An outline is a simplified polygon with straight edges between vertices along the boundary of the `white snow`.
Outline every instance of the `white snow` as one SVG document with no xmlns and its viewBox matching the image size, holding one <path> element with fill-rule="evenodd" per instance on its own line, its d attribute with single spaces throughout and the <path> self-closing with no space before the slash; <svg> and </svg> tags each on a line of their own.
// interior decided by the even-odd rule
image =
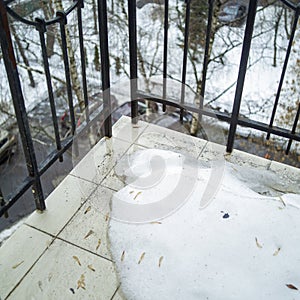
<svg viewBox="0 0 300 300">
<path fill-rule="evenodd" d="M 0 232 L 0 245 L 1 247 L 2 243 L 12 235 L 24 222 L 26 218 L 24 218 L 22 219 L 9 228 L 6 229 Z"/>
<path fill-rule="evenodd" d="M 124 168 L 128 184 L 113 197 L 109 235 L 112 253 L 120 278 L 122 291 L 127 299 L 190 299 L 299 299 L 300 291 L 289 288 L 290 284 L 300 289 L 300 194 L 267 197 L 256 193 L 234 175 L 235 169 L 227 163 L 219 185 L 211 187 L 217 192 L 209 204 L 202 210 L 200 203 L 210 177 L 211 170 L 197 161 L 186 163 L 186 157 L 169 151 L 151 150 L 144 150 L 130 157 L 130 170 Z M 187 198 L 181 198 L 181 205 L 162 217 L 159 211 L 152 221 L 148 219 L 142 224 L 132 223 L 130 218 L 121 222 L 117 220 L 118 201 L 129 203 L 134 207 L 141 207 L 147 203 L 162 203 L 170 194 L 178 205 L 179 194 L 173 192 L 181 189 Z M 179 182 L 185 168 L 192 165 L 197 169 L 192 192 L 187 193 L 188 186 Z M 160 165 L 164 175 L 157 176 L 157 168 L 151 159 L 155 156 L 160 157 L 164 163 Z M 143 179 L 147 179 L 152 184 L 147 185 Z M 130 213 L 122 215 L 131 217 Z"/>
</svg>

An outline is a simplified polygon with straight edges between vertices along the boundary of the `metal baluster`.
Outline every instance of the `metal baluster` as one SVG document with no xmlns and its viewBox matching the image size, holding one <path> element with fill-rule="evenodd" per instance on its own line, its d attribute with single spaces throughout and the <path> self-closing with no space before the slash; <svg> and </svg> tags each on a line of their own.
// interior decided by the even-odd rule
<svg viewBox="0 0 300 300">
<path fill-rule="evenodd" d="M 78 24 L 79 38 L 80 52 L 81 62 L 82 78 L 83 92 L 85 107 L 87 108 L 89 103 L 88 102 L 87 82 L 86 75 L 86 65 L 84 44 L 83 37 L 82 18 L 82 8 L 84 8 L 84 4 L 83 0 L 78 0 L 77 13 Z M 73 0 L 75 1 L 77 0 Z"/>
<path fill-rule="evenodd" d="M 34 180 L 32 187 L 32 191 L 37 209 L 41 211 L 45 210 L 45 203 L 40 178 L 36 157 L 28 121 L 25 105 L 18 72 L 11 37 L 8 21 L 7 14 L 3 0 L 0 0 L 0 40 L 3 57 L 13 102 L 15 112 L 22 143 L 24 155 L 25 155 L 27 169 L 30 177 Z"/>
<path fill-rule="evenodd" d="M 181 83 L 182 81 L 181 90 L 181 105 L 183 105 L 185 100 L 185 89 L 186 79 L 187 59 L 188 50 L 189 34 L 190 14 L 190 4 L 191 0 L 185 0 L 186 4 L 186 11 L 185 22 L 184 41 L 184 48 L 183 61 L 182 78 Z M 181 108 L 180 113 L 180 121 L 183 122 L 183 114 L 184 110 L 185 109 Z"/>
<path fill-rule="evenodd" d="M 50 104 L 53 123 L 54 131 L 55 135 L 56 145 L 58 151 L 62 149 L 57 118 L 56 110 L 53 92 L 51 77 L 50 72 L 49 63 L 47 53 L 47 51 L 44 34 L 45 34 L 47 30 L 45 20 L 38 18 L 36 18 L 36 22 L 39 24 L 36 29 L 38 30 L 40 38 L 42 53 L 43 62 L 44 66 L 45 73 L 47 85 L 49 100 Z M 62 162 L 63 160 L 63 156 L 59 156 L 59 161 Z"/>
<path fill-rule="evenodd" d="M 129 41 L 130 63 L 130 77 L 131 99 L 131 111 L 132 123 L 135 124 L 137 123 L 138 111 L 138 103 L 136 95 L 137 89 L 138 88 L 137 83 L 137 34 L 136 25 L 137 27 L 136 20 L 136 0 L 128 0 L 128 19 L 129 37 Z"/>
<path fill-rule="evenodd" d="M 163 62 L 163 99 L 166 99 L 166 95 L 167 77 L 167 71 L 168 51 L 168 30 L 169 24 L 168 20 L 169 10 L 169 0 L 165 0 L 164 17 L 164 43 Z M 163 104 L 163 112 L 167 111 L 166 110 L 166 104 Z"/>
<path fill-rule="evenodd" d="M 105 134 L 108 138 L 112 136 L 111 108 L 110 85 L 110 77 L 109 72 L 110 68 L 109 61 L 108 38 L 107 17 L 107 5 L 106 0 L 98 0 L 98 9 L 99 31 L 100 42 L 101 58 L 101 66 L 102 88 L 103 93 L 104 115 L 105 119 L 104 124 Z"/>
<path fill-rule="evenodd" d="M 241 57 L 238 77 L 233 107 L 231 119 L 229 132 L 227 144 L 227 152 L 232 152 L 233 148 L 234 140 L 237 126 L 241 102 L 244 83 L 248 60 L 250 49 L 252 38 L 254 24 L 255 20 L 257 4 L 257 0 L 250 0 L 248 13 L 246 26 Z"/>
<path fill-rule="evenodd" d="M 202 117 L 202 116 L 201 112 L 203 108 L 204 99 L 206 83 L 206 80 L 208 65 L 209 60 L 210 44 L 211 31 L 212 23 L 213 12 L 214 0 L 209 0 L 208 21 L 206 31 L 206 35 L 205 50 L 203 66 L 202 73 L 201 87 L 200 94 L 200 104 L 199 106 L 200 110 L 198 118 L 200 122 Z"/>
<path fill-rule="evenodd" d="M 59 19 L 61 37 L 64 66 L 67 89 L 68 101 L 70 115 L 71 125 L 71 131 L 72 135 L 74 135 L 76 128 L 75 117 L 73 101 L 72 88 L 70 74 L 70 69 L 68 56 L 67 43 L 66 38 L 65 25 L 67 24 L 67 20 L 66 15 L 64 11 L 58 11 L 56 14 Z"/>
</svg>

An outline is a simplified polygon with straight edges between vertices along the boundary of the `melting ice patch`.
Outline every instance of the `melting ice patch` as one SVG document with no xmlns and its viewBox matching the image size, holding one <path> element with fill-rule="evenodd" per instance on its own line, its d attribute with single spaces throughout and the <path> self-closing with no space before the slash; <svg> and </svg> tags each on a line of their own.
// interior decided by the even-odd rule
<svg viewBox="0 0 300 300">
<path fill-rule="evenodd" d="M 243 183 L 234 177 L 227 166 L 218 186 L 214 187 L 216 191 L 214 199 L 204 209 L 200 209 L 199 204 L 213 170 L 205 168 L 195 160 L 187 159 L 182 155 L 168 151 L 156 152 L 162 150 L 145 150 L 131 157 L 123 170 L 126 174 L 127 185 L 116 194 L 117 198 L 135 206 L 140 206 L 156 203 L 172 194 L 175 203 L 180 203 L 176 197 L 189 195 L 181 205 L 166 217 L 157 221 L 141 224 L 121 222 L 111 219 L 109 233 L 112 254 L 120 277 L 122 291 L 127 299 L 235 299 L 292 299 L 300 296 L 300 210 L 300 195 L 288 194 L 281 197 L 265 197 L 251 190 Z M 188 192 L 183 184 L 180 188 L 182 194 L 176 189 L 184 168 L 191 168 L 197 180 L 193 182 L 193 189 Z M 138 186 L 145 183 L 141 178 L 150 180 L 149 188 Z M 152 162 L 150 158 L 157 155 L 165 161 Z M 154 182 L 149 179 L 153 173 L 160 179 Z M 112 215 L 115 207 L 113 197 L 112 202 Z M 164 166 L 164 170 L 157 171 L 158 166 Z M 291 285 L 299 289 L 291 289 Z"/>
</svg>

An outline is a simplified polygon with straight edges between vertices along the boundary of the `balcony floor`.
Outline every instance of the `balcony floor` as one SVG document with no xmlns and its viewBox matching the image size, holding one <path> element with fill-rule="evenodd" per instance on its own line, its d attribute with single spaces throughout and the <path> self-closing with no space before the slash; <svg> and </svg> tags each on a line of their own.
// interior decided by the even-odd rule
<svg viewBox="0 0 300 300">
<path fill-rule="evenodd" d="M 34 212 L 0 248 L 0 299 L 123 299 L 120 277 L 123 285 L 124 275 L 121 270 L 124 257 L 122 241 L 117 245 L 117 239 L 109 239 L 108 228 L 112 226 L 113 231 L 124 231 L 123 240 L 130 236 L 128 224 L 115 222 L 111 217 L 111 198 L 126 186 L 120 172 L 126 162 L 126 157 L 141 150 L 158 149 L 167 151 L 171 150 L 200 162 L 205 167 L 213 165 L 215 161 L 224 161 L 223 180 L 228 174 L 227 165 L 238 178 L 258 195 L 271 196 L 276 202 L 276 207 L 282 209 L 288 205 L 290 216 L 295 212 L 299 214 L 300 202 L 299 194 L 300 170 L 292 167 L 234 150 L 230 155 L 226 154 L 225 147 L 144 122 L 132 126 L 129 118 L 123 117 L 113 126 L 113 137 L 109 139 L 102 139 L 79 163 L 46 200 L 47 210 L 43 213 Z M 289 281 L 283 282 L 284 293 L 291 299 L 299 296 L 298 290 L 285 286 L 290 283 L 300 288 L 300 281 L 292 282 L 292 275 Z M 285 240 L 280 240 L 281 244 L 272 250 L 272 256 L 285 255 Z M 148 292 L 144 299 L 157 299 L 154 292 L 151 297 L 151 283 L 146 290 L 138 289 L 141 294 Z M 284 202 L 284 193 L 295 193 L 295 203 Z M 300 264 L 300 255 L 294 254 L 297 260 L 288 262 L 299 270 Z M 256 239 L 253 247 L 259 249 L 264 246 L 260 240 Z M 157 220 L 153 218 L 151 225 L 159 224 L 163 216 L 157 215 Z M 142 199 L 141 192 L 135 191 L 134 200 Z M 142 265 L 143 255 L 137 258 L 136 266 Z M 208 287 L 206 296 L 215 300 Z M 126 290 L 130 289 L 131 283 L 124 283 Z M 294 225 L 293 236 L 300 229 Z M 142 299 L 137 294 L 128 298 Z M 208 226 L 215 227 L 213 218 Z M 226 185 L 219 181 L 220 190 Z M 228 296 L 223 299 L 240 299 Z M 125 263 L 128 270 L 133 266 Z M 122 273 L 117 276 L 116 268 Z M 137 242 L 137 252 L 141 245 Z M 164 261 L 158 257 L 163 267 Z M 282 265 L 277 265 L 279 273 Z M 276 251 L 284 253 L 274 255 Z M 238 278 L 235 284 L 238 290 Z M 293 245 L 296 250 L 300 245 Z M 142 272 L 137 274 L 144 276 Z"/>
</svg>

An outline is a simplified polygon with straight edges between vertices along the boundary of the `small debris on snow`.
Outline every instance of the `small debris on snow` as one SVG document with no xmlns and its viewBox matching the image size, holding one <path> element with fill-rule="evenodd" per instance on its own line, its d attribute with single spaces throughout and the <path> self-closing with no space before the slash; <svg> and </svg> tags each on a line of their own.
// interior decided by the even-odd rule
<svg viewBox="0 0 300 300">
<path fill-rule="evenodd" d="M 286 286 L 290 289 L 297 290 L 299 289 L 292 284 L 286 284 Z"/>
<path fill-rule="evenodd" d="M 136 200 L 136 198 L 143 192 L 140 191 L 135 195 L 134 200 Z"/>
<path fill-rule="evenodd" d="M 224 219 L 229 218 L 229 214 L 227 213 L 226 212 L 223 216 Z"/>
<path fill-rule="evenodd" d="M 161 267 L 162 259 L 163 261 L 163 257 L 162 255 L 159 259 L 159 263 L 158 266 Z"/>
<path fill-rule="evenodd" d="M 125 249 L 122 253 L 121 258 L 121 262 L 123 262 L 125 257 Z"/>
<path fill-rule="evenodd" d="M 280 246 L 273 254 L 273 256 L 277 256 L 281 249 Z"/>
<path fill-rule="evenodd" d="M 257 237 L 255 237 L 256 244 L 258 248 L 262 248 L 262 246 L 258 241 Z"/>
<path fill-rule="evenodd" d="M 145 252 L 143 252 L 140 257 L 139 262 L 138 260 L 138 264 L 140 264 L 144 258 L 145 254 Z"/>
<path fill-rule="evenodd" d="M 286 204 L 281 196 L 279 196 L 280 201 L 282 202 L 285 207 L 286 207 Z"/>
</svg>

